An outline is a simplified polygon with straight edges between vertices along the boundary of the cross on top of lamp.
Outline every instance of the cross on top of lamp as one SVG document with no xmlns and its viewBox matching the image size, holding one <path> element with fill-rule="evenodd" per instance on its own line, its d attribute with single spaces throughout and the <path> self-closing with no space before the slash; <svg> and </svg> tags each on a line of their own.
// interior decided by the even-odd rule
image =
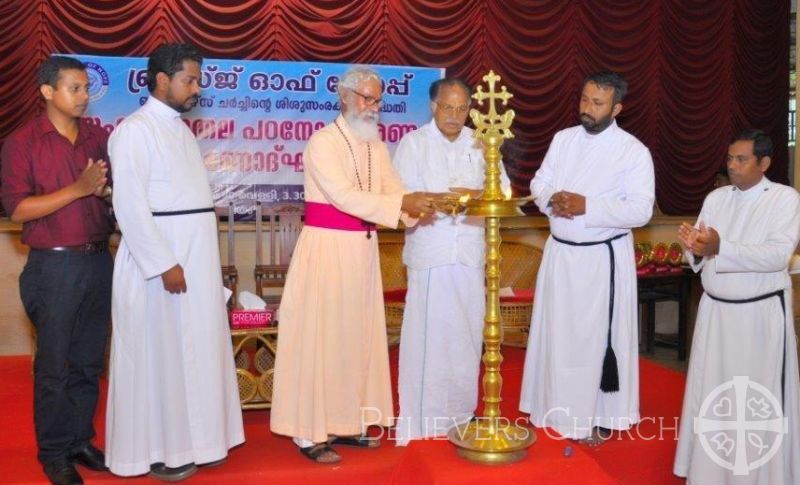
<svg viewBox="0 0 800 485">
<path fill-rule="evenodd" d="M 484 190 L 479 199 L 463 199 L 458 202 L 467 207 L 467 215 L 490 217 L 502 217 L 522 215 L 518 208 L 519 202 L 510 200 L 511 194 L 504 194 L 501 187 L 500 154 L 500 147 L 504 140 L 515 137 L 510 128 L 515 116 L 514 109 L 506 109 L 502 114 L 498 114 L 498 104 L 505 107 L 513 96 L 504 86 L 496 86 L 501 78 L 491 70 L 481 78 L 488 86 L 488 91 L 485 91 L 483 85 L 478 85 L 475 92 L 472 96 L 477 102 L 478 106 L 484 106 L 484 101 L 488 101 L 488 110 L 485 114 L 475 108 L 471 109 L 469 114 L 475 126 L 474 136 L 482 142 L 486 166 L 485 173 Z"/>
<path fill-rule="evenodd" d="M 515 137 L 510 129 L 515 113 L 513 109 L 508 109 L 501 116 L 497 113 L 495 101 L 500 100 L 503 106 L 507 106 L 508 100 L 514 96 L 508 92 L 505 86 L 501 86 L 500 91 L 495 91 L 495 84 L 502 79 L 491 70 L 481 79 L 489 85 L 489 91 L 485 92 L 482 85 L 478 85 L 476 92 L 471 96 L 477 101 L 479 106 L 483 106 L 483 100 L 489 99 L 489 110 L 486 115 L 474 108 L 470 110 L 470 116 L 476 128 L 474 137 L 482 139 L 493 136 L 498 136 L 504 139 Z"/>
</svg>

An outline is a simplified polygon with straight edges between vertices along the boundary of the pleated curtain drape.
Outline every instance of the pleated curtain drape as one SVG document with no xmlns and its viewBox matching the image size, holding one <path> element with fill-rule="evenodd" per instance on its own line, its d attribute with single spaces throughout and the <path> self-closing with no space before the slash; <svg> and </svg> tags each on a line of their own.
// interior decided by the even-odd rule
<svg viewBox="0 0 800 485">
<path fill-rule="evenodd" d="M 768 130 L 778 148 L 767 176 L 779 182 L 788 183 L 787 124 L 789 81 L 789 1 L 747 0 L 424 0 L 274 1 L 172 0 L 6 0 L 0 3 L 0 140 L 42 108 L 34 76 L 39 63 L 52 52 L 144 56 L 165 41 L 188 41 L 199 45 L 208 57 L 438 66 L 474 85 L 492 68 L 515 96 L 511 104 L 517 113 L 514 129 L 516 137 L 504 144 L 504 159 L 517 193 L 525 194 L 555 132 L 577 123 L 577 100 L 584 75 L 605 67 L 625 74 L 631 86 L 619 124 L 642 140 L 652 151 L 656 170 L 658 204 L 666 214 L 695 214 L 713 183 L 714 173 L 723 165 L 729 137 L 745 126 Z"/>
</svg>

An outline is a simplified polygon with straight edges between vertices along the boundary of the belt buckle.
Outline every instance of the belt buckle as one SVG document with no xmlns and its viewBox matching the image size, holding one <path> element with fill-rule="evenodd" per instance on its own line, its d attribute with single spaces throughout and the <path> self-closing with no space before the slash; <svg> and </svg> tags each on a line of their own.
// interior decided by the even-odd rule
<svg viewBox="0 0 800 485">
<path fill-rule="evenodd" d="M 103 247 L 103 242 L 89 242 L 83 244 L 82 247 L 83 252 L 86 253 L 91 254 L 99 252 Z"/>
</svg>

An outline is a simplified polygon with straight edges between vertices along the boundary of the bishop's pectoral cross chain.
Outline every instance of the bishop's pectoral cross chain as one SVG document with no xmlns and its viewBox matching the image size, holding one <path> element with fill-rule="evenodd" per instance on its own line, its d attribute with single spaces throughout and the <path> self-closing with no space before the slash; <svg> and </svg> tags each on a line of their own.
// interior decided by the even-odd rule
<svg viewBox="0 0 800 485">
<path fill-rule="evenodd" d="M 342 129 L 337 122 L 333 122 L 339 131 L 346 143 L 353 160 L 358 187 L 360 191 L 364 191 L 356 158 L 355 153 L 349 140 Z M 368 165 L 367 184 L 367 191 L 371 193 L 371 147 L 369 142 L 367 142 Z M 362 225 L 367 229 L 366 235 L 367 239 L 371 239 L 371 224 L 366 221 L 362 221 Z"/>
</svg>

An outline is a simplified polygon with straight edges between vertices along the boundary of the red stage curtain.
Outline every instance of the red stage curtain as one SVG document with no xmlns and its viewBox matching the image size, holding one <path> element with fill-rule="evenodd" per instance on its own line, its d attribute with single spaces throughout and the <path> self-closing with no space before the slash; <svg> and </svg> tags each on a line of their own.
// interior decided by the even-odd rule
<svg viewBox="0 0 800 485">
<path fill-rule="evenodd" d="M 6 0 L 0 7 L 0 139 L 35 113 L 39 105 L 35 74 L 38 64 L 52 52 L 145 56 L 162 41 L 190 41 L 200 46 L 209 57 L 290 60 L 304 60 L 440 66 L 476 85 L 487 70 L 494 69 L 515 96 L 511 103 L 517 114 L 514 139 L 503 145 L 507 169 L 519 194 L 528 193 L 528 182 L 542 160 L 554 132 L 576 123 L 578 95 L 584 75 L 602 67 L 622 72 L 632 86 L 619 122 L 648 146 L 654 155 L 659 206 L 668 214 L 695 214 L 713 183 L 714 173 L 722 166 L 730 136 L 745 126 L 760 127 L 769 132 L 778 148 L 768 175 L 778 182 L 788 182 L 787 125 L 788 95 L 789 1 L 752 0 L 622 0 L 612 1 L 538 0 L 371 0 L 321 1 L 146 0 L 130 1 L 72 0 Z"/>
</svg>

